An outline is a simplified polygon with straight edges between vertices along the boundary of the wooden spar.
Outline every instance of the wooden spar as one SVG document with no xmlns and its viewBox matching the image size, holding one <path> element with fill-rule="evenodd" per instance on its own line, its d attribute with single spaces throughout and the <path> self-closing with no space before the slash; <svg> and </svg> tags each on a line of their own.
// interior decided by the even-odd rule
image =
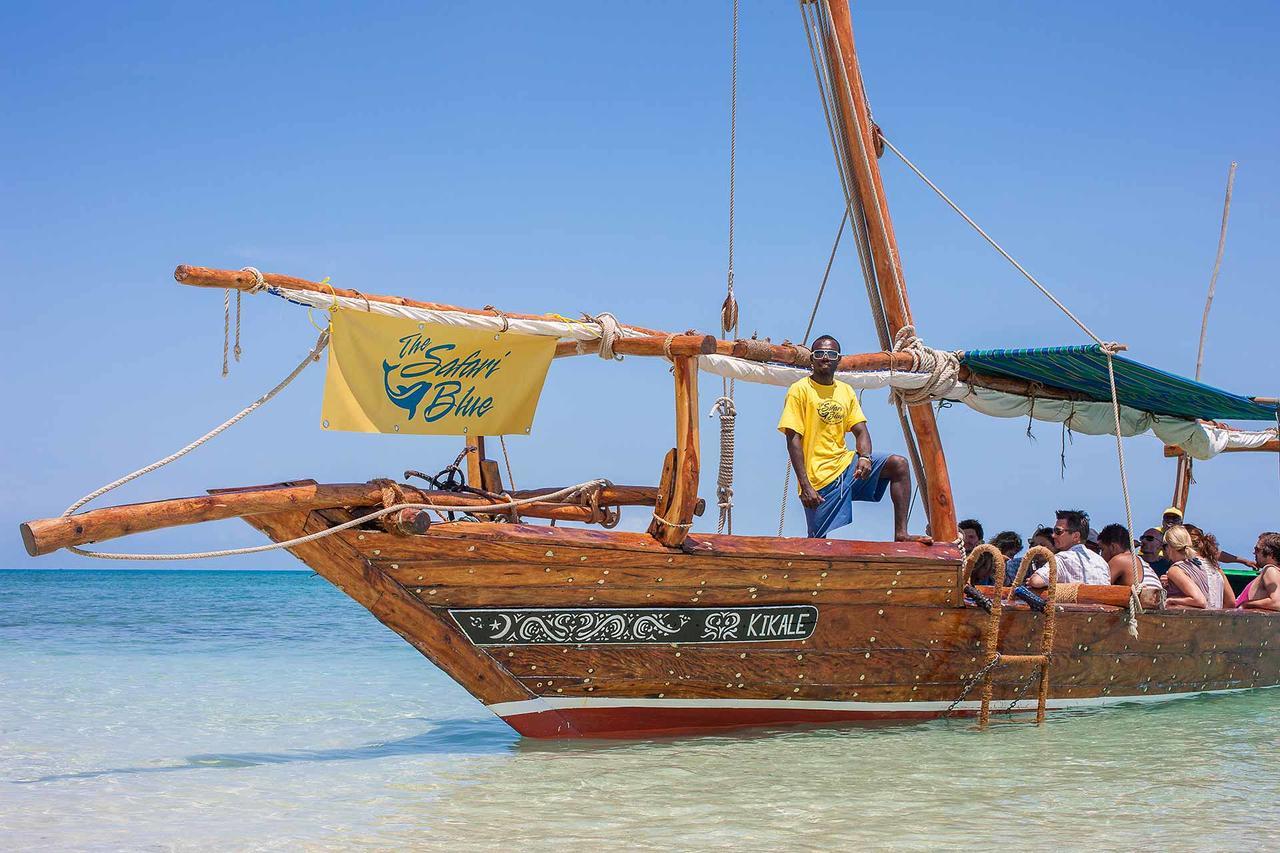
<svg viewBox="0 0 1280 853">
<path fill-rule="evenodd" d="M 1088 396 L 1079 392 L 1045 385 L 1014 377 L 999 376 L 977 372 L 962 364 L 958 373 L 959 380 L 973 386 L 1008 393 L 1023 397 L 1039 399 L 1048 399 L 1084 402 L 1091 401 Z M 1096 402 L 1110 402 L 1105 400 Z"/>
<path fill-rule="evenodd" d="M 686 333 L 673 335 L 670 355 L 689 355 L 712 354 L 731 355 L 750 360 L 808 367 L 800 350 L 789 343 L 777 344 L 755 340 L 718 340 L 708 335 Z M 263 278 L 269 285 L 327 295 L 335 295 L 356 300 L 487 317 L 500 317 L 497 312 L 390 296 L 364 293 L 276 273 L 264 273 Z M 241 271 L 181 265 L 174 270 L 175 280 L 185 285 L 252 291 L 255 285 L 252 274 Z M 615 352 L 625 355 L 666 356 L 665 346 L 669 333 L 628 324 L 625 328 L 641 333 L 642 337 L 620 338 L 614 344 Z M 870 354 L 870 356 L 847 356 L 840 362 L 840 370 L 877 369 L 910 370 L 911 360 L 909 354 Z M 599 340 L 563 341 L 557 345 L 556 357 L 581 354 L 598 352 Z M 511 312 L 502 312 L 508 318 L 548 320 L 551 316 Z M 882 363 L 890 366 L 860 366 L 856 360 L 872 356 L 889 360 Z"/>
<path fill-rule="evenodd" d="M 1175 506 L 1185 514 L 1189 500 L 1190 487 L 1193 479 L 1192 474 L 1192 458 L 1186 454 L 1179 454 L 1175 477 L 1174 492 L 1171 505 Z"/>
<path fill-rule="evenodd" d="M 913 324 L 895 235 L 875 154 L 876 140 L 867 99 L 855 50 L 848 0 L 832 0 L 829 4 L 836 44 L 828 46 L 828 55 L 838 56 L 842 67 L 830 69 L 832 81 L 847 81 L 847 86 L 837 85 L 837 107 L 849 120 L 842 121 L 849 158 L 848 169 L 854 178 L 853 191 L 857 193 L 867 213 L 867 227 L 879 291 L 891 337 L 904 327 Z M 907 408 L 928 484 L 920 484 L 927 505 L 931 536 L 937 541 L 951 541 L 959 535 L 948 469 L 932 406 L 928 402 Z"/>
<path fill-rule="evenodd" d="M 674 461 L 664 464 L 664 476 L 660 488 L 661 498 L 648 531 L 656 540 L 669 547 L 678 547 L 685 541 L 695 514 L 700 469 L 699 450 L 698 372 L 694 357 L 677 357 L 672 360 L 675 391 L 675 406 L 676 444 Z"/>
<path fill-rule="evenodd" d="M 713 336 L 697 334 L 674 335 L 668 344 L 668 336 L 658 335 L 619 339 L 614 342 L 614 352 L 621 355 L 658 356 L 666 357 L 668 345 L 671 355 L 687 356 L 717 353 L 717 341 Z M 559 358 L 584 354 L 597 354 L 600 348 L 600 340 L 585 341 L 568 340 L 558 342 L 556 346 L 555 357 Z"/>
<path fill-rule="evenodd" d="M 315 282 L 276 273 L 264 273 L 263 278 L 268 285 L 290 289 L 308 291 L 328 296 L 336 295 L 357 300 L 433 310 L 455 312 L 487 317 L 504 316 L 515 319 L 531 319 L 546 320 L 551 318 L 547 316 L 490 310 L 480 310 L 415 300 L 396 296 L 365 294 L 355 290 L 333 287 L 326 283 Z M 256 285 L 252 274 L 244 271 L 215 269 L 188 265 L 180 265 L 175 269 L 174 278 L 180 283 L 193 286 L 252 291 Z M 629 329 L 648 335 L 663 336 L 665 333 L 628 324 Z"/>
<path fill-rule="evenodd" d="M 665 332 L 628 325 L 626 328 L 644 333 L 642 337 L 620 338 L 613 344 L 615 352 L 624 355 L 665 357 L 668 337 L 672 356 L 720 354 L 755 361 L 808 368 L 803 352 L 791 343 L 775 344 L 760 340 L 719 340 L 710 335 L 691 333 L 671 335 Z M 263 276 L 270 285 L 325 294 L 336 293 L 341 296 L 391 304 L 491 317 L 498 316 L 495 312 L 401 298 L 361 293 L 279 274 L 268 273 Z M 961 365 L 960 379 L 972 385 L 1015 394 L 1050 399 L 1081 400 L 1088 399 L 1076 392 L 1030 383 L 1024 380 L 980 374 Z M 181 283 L 197 286 L 251 290 L 254 282 L 248 272 L 181 265 L 175 270 L 175 279 Z M 844 355 L 837 370 L 854 372 L 885 371 L 911 372 L 913 359 L 908 352 L 873 352 Z M 566 340 L 557 343 L 556 358 L 599 352 L 599 340 L 576 341 Z M 548 316 L 505 312 L 506 317 L 547 320 Z"/>
<path fill-rule="evenodd" d="M 375 507 L 383 504 L 383 491 L 376 483 L 338 484 L 322 485 L 313 483 L 221 491 L 216 494 L 102 508 L 66 517 L 33 520 L 20 525 L 23 542 L 31 556 L 44 555 L 65 547 L 105 541 L 136 533 L 238 517 L 293 511 L 305 511 L 341 507 Z M 422 490 L 403 484 L 398 487 L 406 502 L 456 506 L 460 509 L 492 503 L 488 498 L 463 493 Z M 607 485 L 601 488 L 599 506 L 654 506 L 659 492 L 655 487 Z M 522 516 L 570 521 L 591 521 L 591 507 L 541 502 L 519 508 Z M 514 499 L 539 497 L 557 490 L 551 488 L 512 493 Z M 695 514 L 700 514 L 702 506 L 694 505 Z"/>
<path fill-rule="evenodd" d="M 1227 453 L 1248 452 L 1280 452 L 1280 440 L 1270 440 L 1256 447 L 1228 447 L 1221 451 Z M 1186 454 L 1181 447 L 1174 445 L 1164 445 L 1163 455 L 1168 458 L 1177 458 Z"/>
</svg>

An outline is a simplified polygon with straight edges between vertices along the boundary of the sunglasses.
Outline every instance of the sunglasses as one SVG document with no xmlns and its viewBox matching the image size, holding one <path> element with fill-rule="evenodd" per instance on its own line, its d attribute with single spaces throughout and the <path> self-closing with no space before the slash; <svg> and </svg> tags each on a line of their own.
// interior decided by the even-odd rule
<svg viewBox="0 0 1280 853">
<path fill-rule="evenodd" d="M 1054 536 L 1059 535 L 1065 535 L 1071 531 L 1066 529 L 1054 528 L 1052 532 Z"/>
<path fill-rule="evenodd" d="M 1140 541 L 1145 542 L 1151 541 L 1155 541 L 1157 537 L 1150 535 L 1145 535 L 1140 537 Z"/>
<path fill-rule="evenodd" d="M 825 349 L 821 350 L 815 350 L 811 353 L 814 359 L 823 360 L 839 360 L 840 354 L 838 350 Z"/>
</svg>

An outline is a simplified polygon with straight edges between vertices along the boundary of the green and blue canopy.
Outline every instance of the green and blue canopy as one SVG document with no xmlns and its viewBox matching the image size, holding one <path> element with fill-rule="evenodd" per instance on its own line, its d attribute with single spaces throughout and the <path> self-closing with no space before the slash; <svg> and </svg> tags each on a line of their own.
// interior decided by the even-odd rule
<svg viewBox="0 0 1280 853">
<path fill-rule="evenodd" d="M 1117 394 L 1120 404 L 1141 411 L 1190 419 L 1276 421 L 1278 408 L 1273 404 L 1266 404 L 1118 356 L 1113 357 Z M 960 354 L 961 363 L 978 373 L 1021 379 L 1079 393 L 1094 402 L 1109 402 L 1111 398 L 1106 355 L 1098 345 L 1042 348 L 969 350 Z"/>
</svg>

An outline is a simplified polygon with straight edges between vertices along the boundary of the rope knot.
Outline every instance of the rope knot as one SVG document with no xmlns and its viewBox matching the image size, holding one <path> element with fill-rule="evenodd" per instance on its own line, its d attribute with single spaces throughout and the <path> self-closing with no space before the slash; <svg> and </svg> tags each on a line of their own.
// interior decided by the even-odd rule
<svg viewBox="0 0 1280 853">
<path fill-rule="evenodd" d="M 613 348 L 616 340 L 623 335 L 621 326 L 612 313 L 603 312 L 596 316 L 584 313 L 584 318 L 589 322 L 596 324 L 600 331 L 600 343 L 599 355 L 602 359 L 621 361 L 623 357 L 615 353 Z"/>
<path fill-rule="evenodd" d="M 254 282 L 248 289 L 248 293 L 257 293 L 268 288 L 268 286 L 263 275 L 257 268 L 251 266 L 241 267 L 241 272 L 246 272 L 252 275 Z"/>
<path fill-rule="evenodd" d="M 510 324 L 509 319 L 505 313 L 490 304 L 491 305 L 485 305 L 483 310 L 493 311 L 495 315 L 501 319 L 502 323 L 501 333 L 505 333 L 509 330 Z"/>
<path fill-rule="evenodd" d="M 912 358 L 911 372 L 930 374 L 923 387 L 915 389 L 894 389 L 894 394 L 903 404 L 910 405 L 925 403 L 936 397 L 942 397 L 954 390 L 958 383 L 960 363 L 957 355 L 953 352 L 934 349 L 925 345 L 917 334 L 913 325 L 905 325 L 895 334 L 892 351 L 898 353 L 908 353 Z"/>
</svg>

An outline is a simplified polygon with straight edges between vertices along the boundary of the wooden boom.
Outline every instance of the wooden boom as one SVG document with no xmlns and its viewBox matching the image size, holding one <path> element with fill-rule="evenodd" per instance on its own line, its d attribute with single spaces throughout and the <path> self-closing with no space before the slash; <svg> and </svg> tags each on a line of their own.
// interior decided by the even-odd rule
<svg viewBox="0 0 1280 853">
<path fill-rule="evenodd" d="M 1222 452 L 1230 453 L 1241 452 L 1280 452 L 1280 440 L 1270 440 L 1256 447 L 1227 447 Z M 1176 458 L 1184 456 L 1185 452 L 1181 447 L 1174 445 L 1164 445 L 1163 456 L 1170 458 Z"/>
<path fill-rule="evenodd" d="M 383 491 L 377 482 L 321 485 L 314 482 L 289 486 L 273 486 L 221 491 L 214 494 L 109 507 L 63 517 L 34 520 L 19 525 L 24 544 L 30 556 L 41 556 L 65 547 L 114 539 L 136 533 L 238 517 L 294 511 L 306 511 L 342 507 L 375 507 L 383 504 Z M 455 506 L 461 511 L 495 502 L 487 498 L 465 493 L 425 490 L 399 483 L 399 489 L 405 502 Z M 598 506 L 653 506 L 658 501 L 657 487 L 608 485 L 601 488 Z M 528 517 L 583 522 L 592 521 L 592 508 L 573 504 L 538 502 L 521 507 L 518 514 Z M 510 493 L 514 500 L 537 497 L 554 492 L 554 488 Z M 693 510 L 700 515 L 706 503 L 699 501 Z"/>
<path fill-rule="evenodd" d="M 642 337 L 620 338 L 614 342 L 614 351 L 622 355 L 666 356 L 670 336 L 670 355 L 675 356 L 719 354 L 760 362 L 768 362 L 808 368 L 801 349 L 789 343 L 777 344 L 761 340 L 720 340 L 710 336 L 690 332 L 675 334 L 628 324 L 626 328 L 640 333 Z M 364 293 L 276 273 L 265 273 L 262 278 L 271 286 L 379 303 L 488 317 L 548 320 L 551 316 L 470 308 L 398 297 Z M 175 281 L 186 285 L 249 291 L 254 289 L 255 281 L 251 274 L 243 271 L 181 265 L 174 270 Z M 848 371 L 893 370 L 907 372 L 911 370 L 912 360 L 910 353 L 879 352 L 843 356 L 838 369 Z M 557 344 L 556 357 L 563 357 L 599 352 L 599 340 L 576 341 L 567 340 Z"/>
<path fill-rule="evenodd" d="M 808 368 L 803 350 L 791 343 L 775 344 L 762 340 L 724 340 L 696 333 L 671 334 L 663 331 L 628 325 L 628 329 L 642 333 L 640 337 L 620 338 L 614 342 L 614 351 L 623 355 L 666 357 L 669 351 L 671 356 L 726 355 L 752 361 Z M 476 309 L 391 296 L 367 294 L 281 274 L 266 273 L 262 276 L 269 285 L 374 302 L 483 316 L 547 320 L 549 316 Z M 1045 399 L 1086 400 L 1086 396 L 1078 392 L 1032 383 L 1020 379 L 987 375 L 961 365 L 959 378 L 972 386 Z M 180 264 L 173 273 L 177 281 L 187 285 L 251 291 L 256 284 L 250 273 Z M 872 352 L 842 356 L 837 370 L 854 372 L 883 371 L 911 372 L 913 364 L 912 354 L 904 352 Z M 600 340 L 562 340 L 557 345 L 555 354 L 558 358 L 599 352 Z"/>
</svg>

